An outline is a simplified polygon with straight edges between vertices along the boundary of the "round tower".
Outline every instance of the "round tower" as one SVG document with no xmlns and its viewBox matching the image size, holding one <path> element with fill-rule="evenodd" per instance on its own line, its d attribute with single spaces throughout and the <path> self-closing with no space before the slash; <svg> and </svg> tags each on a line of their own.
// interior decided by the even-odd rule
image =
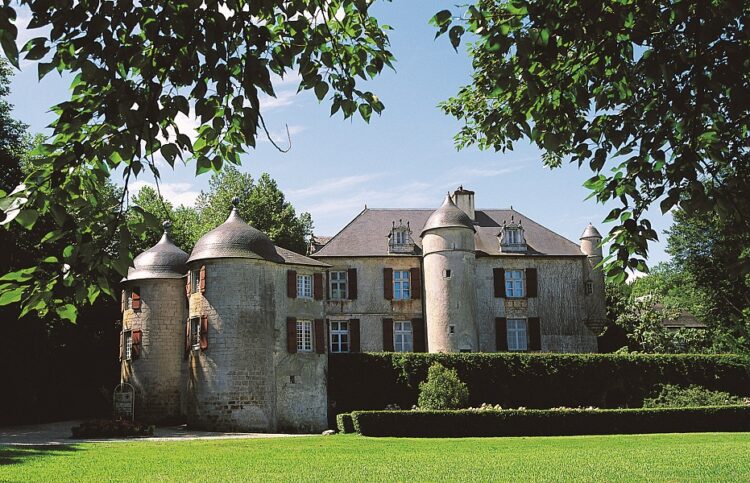
<svg viewBox="0 0 750 483">
<path fill-rule="evenodd" d="M 186 317 L 186 305 L 183 279 L 188 255 L 174 244 L 169 236 L 169 225 L 166 221 L 164 234 L 157 244 L 136 257 L 123 282 L 123 330 L 121 344 L 121 380 L 133 385 L 136 391 L 135 416 L 137 420 L 149 422 L 161 422 L 178 420 L 181 416 L 181 368 L 183 345 L 182 323 Z"/>
<path fill-rule="evenodd" d="M 602 236 L 590 222 L 580 237 L 580 250 L 588 257 L 584 269 L 584 288 L 585 304 L 587 311 L 586 324 L 596 335 L 600 334 L 606 321 L 605 283 L 603 270 L 598 265 L 603 261 Z"/>
<path fill-rule="evenodd" d="M 276 430 L 274 356 L 274 325 L 276 314 L 276 279 L 279 263 L 284 263 L 271 240 L 264 234 L 246 223 L 237 213 L 235 197 L 234 207 L 224 223 L 198 240 L 188 260 L 188 285 L 189 311 L 186 332 L 186 351 L 188 355 L 187 404 L 188 421 L 192 426 L 211 430 L 271 432 Z"/>
<path fill-rule="evenodd" d="M 421 233 L 423 253 L 425 300 L 424 299 L 429 352 L 478 352 L 478 335 L 476 323 L 475 252 L 475 229 L 469 216 L 454 204 L 449 194 L 440 208 L 430 215 Z"/>
</svg>

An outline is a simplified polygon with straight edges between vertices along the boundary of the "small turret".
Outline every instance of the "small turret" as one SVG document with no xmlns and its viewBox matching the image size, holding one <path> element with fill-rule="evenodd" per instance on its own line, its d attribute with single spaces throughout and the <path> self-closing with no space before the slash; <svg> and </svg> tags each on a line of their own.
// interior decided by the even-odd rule
<svg viewBox="0 0 750 483">
<path fill-rule="evenodd" d="M 584 285 L 585 304 L 587 313 L 585 323 L 596 335 L 600 334 L 606 321 L 605 290 L 604 274 L 599 264 L 603 261 L 602 236 L 590 222 L 580 237 L 581 243 L 581 252 L 587 256 Z"/>
<path fill-rule="evenodd" d="M 603 256 L 601 245 L 602 237 L 598 230 L 590 223 L 589 223 L 580 237 L 581 243 L 581 251 L 589 257 L 598 257 L 601 259 Z"/>
</svg>

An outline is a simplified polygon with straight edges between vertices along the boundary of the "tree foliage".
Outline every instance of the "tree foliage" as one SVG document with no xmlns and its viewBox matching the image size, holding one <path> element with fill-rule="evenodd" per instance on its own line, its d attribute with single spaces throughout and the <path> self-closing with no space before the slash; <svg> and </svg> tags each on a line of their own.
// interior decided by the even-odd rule
<svg viewBox="0 0 750 483">
<path fill-rule="evenodd" d="M 436 410 L 459 409 L 467 407 L 469 399 L 469 393 L 467 385 L 459 379 L 456 369 L 448 368 L 435 361 L 428 369 L 427 380 L 419 383 L 419 392 L 418 405 L 420 409 L 429 410 Z"/>
<path fill-rule="evenodd" d="M 82 282 L 81 274 L 90 274 L 103 293 L 114 295 L 106 279 L 113 269 L 124 275 L 131 260 L 131 244 L 154 219 L 143 212 L 144 222 L 135 226 L 139 230 L 122 229 L 127 188 L 114 208 L 99 191 L 113 172 L 122 172 L 126 183 L 146 168 L 159 178 L 155 157 L 162 156 L 170 166 L 179 160 L 194 163 L 197 173 L 221 169 L 225 162 L 238 165 L 242 153 L 255 146 L 258 133 L 267 132 L 262 113 L 262 95 L 274 96 L 273 77 L 298 72 L 301 77 L 300 90 L 313 90 L 319 100 L 330 99 L 332 114 L 341 110 L 346 119 L 358 113 L 365 121 L 384 108 L 377 96 L 361 88 L 361 81 L 374 77 L 392 62 L 386 29 L 367 13 L 371 2 L 355 0 L 264 2 L 242 0 L 216 1 L 104 1 L 50 2 L 42 0 L 21 0 L 16 3 L 32 13 L 27 28 L 49 33 L 32 39 L 19 49 L 17 45 L 17 10 L 6 0 L 0 7 L 0 45 L 10 62 L 18 67 L 20 57 L 37 63 L 40 79 L 53 70 L 73 75 L 71 98 L 52 108 L 56 115 L 50 139 L 38 148 L 31 171 L 17 190 L 0 192 L 0 199 L 9 219 L 30 230 L 41 216 L 52 216 L 53 226 L 37 240 L 47 254 L 54 252 L 50 242 L 72 234 L 71 243 L 52 255 L 59 270 L 53 277 L 39 270 L 39 263 L 7 275 L 13 278 L 13 299 L 27 308 L 37 308 L 40 300 L 55 306 L 54 291 L 68 291 L 78 305 L 86 302 L 91 285 L 76 287 L 64 285 L 59 273 L 63 265 L 76 285 Z M 195 141 L 179 128 L 179 116 L 195 116 L 199 125 Z M 116 240 L 114 253 L 99 250 L 97 245 L 98 236 Z M 7 297 L 7 289 L 0 289 L 1 297 Z"/>
<path fill-rule="evenodd" d="M 476 0 L 458 19 L 448 10 L 437 13 L 432 20 L 440 35 L 446 32 L 455 48 L 466 31 L 476 39 L 468 48 L 474 70 L 471 83 L 442 105 L 444 111 L 464 123 L 455 140 L 460 148 L 476 143 L 480 148 L 506 151 L 521 139 L 528 139 L 544 151 L 543 162 L 553 168 L 566 161 L 588 166 L 594 175 L 584 184 L 599 202 L 617 204 L 605 221 L 616 222 L 608 237 L 611 249 L 607 274 L 617 280 L 625 279 L 627 268 L 644 270 L 648 244 L 658 237 L 644 213 L 657 202 L 664 213 L 676 206 L 699 213 L 713 212 L 722 219 L 750 230 L 749 202 L 750 152 L 747 135 L 750 130 L 750 3 L 738 1 L 676 1 L 610 0 L 602 2 L 558 0 Z"/>
</svg>

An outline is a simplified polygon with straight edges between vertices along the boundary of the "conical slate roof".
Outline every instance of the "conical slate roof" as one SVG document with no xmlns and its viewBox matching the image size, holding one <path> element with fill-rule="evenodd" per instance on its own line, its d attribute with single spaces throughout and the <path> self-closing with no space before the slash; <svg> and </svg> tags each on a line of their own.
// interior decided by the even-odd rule
<svg viewBox="0 0 750 483">
<path fill-rule="evenodd" d="M 423 228 L 420 236 L 424 236 L 427 231 L 439 228 L 458 227 L 467 228 L 476 231 L 473 222 L 466 213 L 456 206 L 450 196 L 451 195 L 447 195 L 441 207 L 434 211 L 427 220 Z"/>
<path fill-rule="evenodd" d="M 126 280 L 129 281 L 147 279 L 171 279 L 183 277 L 186 271 L 186 263 L 188 255 L 174 244 L 170 238 L 168 232 L 169 224 L 165 221 L 165 228 L 163 236 L 156 245 L 136 256 L 133 262 L 133 267 L 129 268 Z"/>
<path fill-rule="evenodd" d="M 601 239 L 603 237 L 602 236 L 594 226 L 590 223 L 589 223 L 587 227 L 585 229 L 580 238 L 580 239 L 595 238 Z"/>
<path fill-rule="evenodd" d="M 221 225 L 200 238 L 191 252 L 188 262 L 199 260 L 221 258 L 258 258 L 276 262 L 284 263 L 284 258 L 278 253 L 274 244 L 267 235 L 246 223 L 237 212 L 236 199 L 232 201 L 235 205 L 226 221 Z"/>
</svg>

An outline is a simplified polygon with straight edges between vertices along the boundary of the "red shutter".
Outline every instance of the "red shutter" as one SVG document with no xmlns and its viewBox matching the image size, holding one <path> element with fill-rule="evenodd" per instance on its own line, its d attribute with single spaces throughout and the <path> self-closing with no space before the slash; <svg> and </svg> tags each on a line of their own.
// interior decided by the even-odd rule
<svg viewBox="0 0 750 483">
<path fill-rule="evenodd" d="M 538 291 L 538 283 L 537 268 L 529 268 L 525 270 L 526 282 L 526 294 L 527 298 L 537 297 Z"/>
<path fill-rule="evenodd" d="M 416 300 L 417 299 L 421 299 L 422 286 L 421 279 L 421 271 L 419 267 L 415 267 L 410 269 L 411 288 L 411 298 Z"/>
<path fill-rule="evenodd" d="M 205 293 L 206 289 L 206 267 L 201 265 L 200 272 L 199 285 L 200 293 Z"/>
<path fill-rule="evenodd" d="M 425 328 L 424 319 L 420 318 L 415 318 L 411 320 L 412 326 L 413 344 L 413 348 L 414 352 L 426 352 L 426 345 Z"/>
<path fill-rule="evenodd" d="M 503 268 L 493 268 L 494 288 L 494 297 L 505 298 L 505 272 Z"/>
<path fill-rule="evenodd" d="M 119 337 L 119 360 L 122 361 L 124 357 L 124 330 L 120 332 Z"/>
<path fill-rule="evenodd" d="M 132 359 L 136 359 L 140 358 L 141 353 L 142 331 L 140 330 L 136 330 L 131 333 L 131 337 L 132 345 L 131 351 Z"/>
<path fill-rule="evenodd" d="M 528 320 L 529 349 L 531 351 L 541 351 L 541 340 L 540 319 L 537 317 L 529 317 Z"/>
<path fill-rule="evenodd" d="M 348 299 L 352 300 L 356 300 L 358 295 L 357 288 L 358 288 L 357 281 L 357 268 L 351 268 L 347 270 Z"/>
<path fill-rule="evenodd" d="M 350 352 L 360 352 L 360 319 L 350 319 L 349 322 L 350 348 Z"/>
<path fill-rule="evenodd" d="M 121 292 L 121 313 L 124 313 L 126 306 L 126 290 L 123 289 Z"/>
<path fill-rule="evenodd" d="M 208 346 L 208 315 L 202 315 L 200 324 L 200 350 L 206 350 Z"/>
<path fill-rule="evenodd" d="M 321 354 L 325 354 L 325 328 L 323 319 L 314 319 L 315 343 L 315 349 L 316 353 Z"/>
<path fill-rule="evenodd" d="M 508 350 L 507 335 L 507 318 L 495 318 L 496 336 L 496 350 L 499 352 Z"/>
<path fill-rule="evenodd" d="M 287 270 L 287 296 L 290 298 L 297 298 L 297 275 L 296 271 L 292 270 Z"/>
<path fill-rule="evenodd" d="M 190 282 L 191 276 L 191 270 L 188 270 L 186 277 L 185 291 L 186 295 L 189 299 L 190 296 L 191 290 Z"/>
<path fill-rule="evenodd" d="M 323 293 L 323 273 L 315 273 L 313 276 L 313 284 L 314 300 L 322 300 L 324 296 Z"/>
<path fill-rule="evenodd" d="M 141 308 L 140 288 L 138 287 L 134 287 L 132 288 L 131 303 L 131 308 L 134 310 L 140 310 Z"/>
<path fill-rule="evenodd" d="M 294 317 L 287 317 L 287 351 L 290 353 L 297 353 L 297 319 Z"/>
<path fill-rule="evenodd" d="M 185 344 L 185 359 L 187 359 L 191 348 L 191 324 L 189 316 L 186 321 Z"/>
<path fill-rule="evenodd" d="M 394 323 L 393 319 L 388 318 L 384 318 L 382 322 L 383 322 L 383 351 L 390 352 L 394 351 L 393 327 Z"/>
<path fill-rule="evenodd" d="M 393 300 L 393 268 L 383 268 L 383 282 L 384 298 L 387 300 Z"/>
</svg>

